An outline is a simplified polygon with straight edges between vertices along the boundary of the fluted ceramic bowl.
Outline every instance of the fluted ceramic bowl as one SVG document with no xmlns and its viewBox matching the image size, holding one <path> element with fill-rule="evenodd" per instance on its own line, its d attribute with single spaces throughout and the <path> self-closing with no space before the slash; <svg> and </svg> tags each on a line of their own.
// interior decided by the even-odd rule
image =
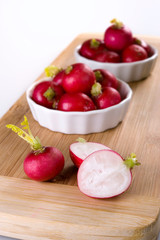
<svg viewBox="0 0 160 240">
<path fill-rule="evenodd" d="M 132 95 L 132 91 L 128 84 L 121 80 L 118 80 L 119 85 L 118 89 L 121 95 L 122 100 L 119 104 L 100 110 L 94 110 L 86 112 L 68 112 L 46 108 L 34 102 L 31 97 L 34 87 L 40 82 L 49 79 L 42 79 L 42 80 L 34 82 L 28 89 L 26 92 L 26 97 L 31 111 L 34 118 L 40 125 L 53 131 L 68 134 L 86 134 L 100 132 L 116 127 L 124 118 L 127 112 Z"/>
<path fill-rule="evenodd" d="M 74 54 L 77 62 L 81 62 L 85 64 L 86 64 L 93 69 L 105 69 L 109 71 L 119 78 L 126 82 L 138 81 L 143 79 L 149 76 L 153 69 L 155 65 L 157 57 L 158 57 L 158 50 L 152 46 L 151 47 L 153 51 L 153 55 L 150 57 L 144 60 L 128 63 L 105 63 L 92 60 L 86 58 L 80 55 L 79 52 L 81 45 L 80 45 L 76 47 Z"/>
</svg>

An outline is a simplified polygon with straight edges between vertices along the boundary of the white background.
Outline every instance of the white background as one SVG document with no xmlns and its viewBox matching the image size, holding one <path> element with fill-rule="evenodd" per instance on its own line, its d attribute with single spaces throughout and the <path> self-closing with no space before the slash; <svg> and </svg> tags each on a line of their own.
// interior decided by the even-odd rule
<svg viewBox="0 0 160 240">
<path fill-rule="evenodd" d="M 109 25 L 111 19 L 116 18 L 124 22 L 132 31 L 134 35 L 138 34 L 160 36 L 160 0 L 154 0 L 150 1 L 142 0 L 136 0 L 132 1 L 128 0 L 80 0 L 81 1 L 72 0 L 0 0 L 0 117 L 2 117 L 27 88 L 65 47 L 79 34 L 85 32 L 104 32 Z"/>
<path fill-rule="evenodd" d="M 154 0 L 150 1 L 142 0 L 136 0 L 132 1 L 126 0 L 78 0 L 18 0 L 0 0 L 0 86 L 0 117 L 8 110 L 27 88 L 65 47 L 79 34 L 85 32 L 104 32 L 109 25 L 112 18 L 117 18 L 125 23 L 131 29 L 134 34 L 151 35 L 160 36 L 160 0 Z"/>
</svg>

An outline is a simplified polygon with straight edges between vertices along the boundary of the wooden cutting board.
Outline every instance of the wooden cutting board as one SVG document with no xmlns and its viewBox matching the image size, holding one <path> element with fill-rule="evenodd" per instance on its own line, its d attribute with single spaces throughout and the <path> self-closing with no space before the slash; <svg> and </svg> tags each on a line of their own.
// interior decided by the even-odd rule
<svg viewBox="0 0 160 240">
<path fill-rule="evenodd" d="M 160 147 L 160 84 L 159 80 L 160 70 L 160 58 L 158 58 L 155 68 L 149 77 L 145 80 L 130 84 L 133 91 L 133 97 L 129 109 L 125 118 L 116 128 L 100 133 L 84 135 L 67 135 L 60 133 L 53 132 L 40 126 L 33 118 L 29 108 L 24 93 L 22 96 L 0 120 L 0 235 L 8 236 L 26 240 L 47 240 L 51 239 L 56 240 L 120 240 L 156 240 L 160 229 Z M 69 145 L 76 140 L 80 136 L 89 141 L 99 142 L 106 145 L 119 153 L 125 158 L 132 152 L 135 152 L 142 165 L 133 169 L 133 182 L 128 191 L 120 196 L 110 199 L 103 200 L 93 199 L 84 195 L 78 190 L 76 178 L 77 170 L 74 166 L 69 156 Z M 60 149 L 63 153 L 65 157 L 65 167 L 62 173 L 51 182 L 36 182 L 28 179 L 23 170 L 23 161 L 25 157 L 30 150 L 30 147 L 14 133 L 4 126 L 10 123 L 20 126 L 25 114 L 30 122 L 31 129 L 34 135 L 40 138 L 43 145 L 47 146 L 51 145 Z M 73 53 L 75 47 L 81 43 L 86 39 L 93 37 L 102 38 L 102 34 L 81 34 L 51 63 L 60 67 L 65 67 L 75 62 Z M 160 38 L 154 37 L 144 37 L 142 38 L 160 50 L 159 42 Z M 38 79 L 44 77 L 44 73 Z"/>
</svg>

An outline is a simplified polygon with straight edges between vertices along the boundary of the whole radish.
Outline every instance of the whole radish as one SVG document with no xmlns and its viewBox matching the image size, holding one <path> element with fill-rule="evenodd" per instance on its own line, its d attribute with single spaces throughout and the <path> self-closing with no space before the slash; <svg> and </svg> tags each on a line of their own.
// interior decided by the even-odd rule
<svg viewBox="0 0 160 240">
<path fill-rule="evenodd" d="M 88 142 L 84 139 L 82 138 L 78 138 L 76 142 L 72 143 L 69 148 L 69 152 L 71 159 L 77 168 L 79 168 L 79 167 L 86 157 L 90 155 L 92 153 L 99 150 L 106 149 L 111 149 L 106 146 L 102 144 L 94 142 Z"/>
<path fill-rule="evenodd" d="M 38 104 L 51 109 L 56 109 L 58 101 L 60 98 L 64 93 L 64 91 L 62 87 L 60 86 L 54 86 L 51 81 L 43 81 L 39 83 L 38 83 L 33 90 L 31 98 Z"/>
<path fill-rule="evenodd" d="M 45 75 L 48 77 L 54 78 L 57 74 L 63 70 L 63 69 L 58 67 L 54 65 L 51 65 L 45 68 Z"/>
<path fill-rule="evenodd" d="M 107 87 L 112 87 L 116 89 L 118 88 L 118 81 L 114 74 L 113 74 L 107 70 L 105 69 L 95 69 L 94 72 L 96 79 L 96 81 L 100 83 L 102 87 L 102 88 Z"/>
<path fill-rule="evenodd" d="M 33 100 L 34 101 L 38 104 L 39 104 L 48 108 L 52 108 L 53 103 L 52 99 L 53 99 L 52 95 L 51 97 L 47 97 L 46 98 L 45 93 L 50 87 L 51 89 L 51 82 L 49 81 L 44 81 L 42 82 L 35 86 L 35 87 L 32 93 L 32 96 L 31 96 Z"/>
<path fill-rule="evenodd" d="M 52 83 L 50 84 L 53 84 L 55 86 L 61 86 L 62 87 L 63 78 L 65 74 L 65 70 L 60 71 L 52 80 Z"/>
<path fill-rule="evenodd" d="M 80 92 L 82 93 L 89 94 L 92 86 L 93 85 L 95 81 L 95 77 L 93 72 L 92 69 L 85 64 L 81 63 L 76 63 L 72 65 L 71 65 L 66 68 L 65 73 L 63 77 L 62 85 L 64 89 L 67 93 L 76 93 Z"/>
<path fill-rule="evenodd" d="M 24 160 L 23 167 L 26 174 L 30 179 L 38 181 L 47 181 L 52 179 L 59 174 L 62 170 L 64 166 L 64 157 L 60 150 L 54 147 L 45 147 L 41 145 L 40 141 L 37 136 L 34 138 L 31 132 L 27 118 L 24 115 L 24 121 L 20 124 L 25 127 L 22 129 L 14 125 L 10 124 L 6 125 L 6 127 L 11 129 L 16 133 L 23 139 L 29 143 L 31 147 L 32 151 L 28 154 Z M 26 133 L 23 129 L 27 129 L 29 133 Z"/>
<path fill-rule="evenodd" d="M 121 22 L 115 19 L 114 19 L 111 21 L 112 25 L 106 29 L 104 36 L 104 41 L 106 45 L 106 46 L 109 50 L 116 51 L 120 52 L 121 51 L 125 48 L 132 43 L 133 39 L 132 33 L 130 29 Z"/>
<path fill-rule="evenodd" d="M 65 111 L 81 111 L 83 112 L 88 111 L 95 110 L 95 106 L 91 98 L 87 95 L 83 93 L 65 93 L 60 99 L 58 105 L 58 110 Z"/>
<path fill-rule="evenodd" d="M 150 45 L 143 40 L 136 37 L 134 37 L 133 40 L 133 44 L 136 44 L 144 48 L 146 51 L 148 55 L 148 57 L 151 57 L 153 55 L 153 51 Z"/>
<path fill-rule="evenodd" d="M 45 74 L 47 77 L 51 77 L 52 79 L 51 85 L 56 86 L 61 86 L 62 88 L 62 83 L 64 72 L 63 68 L 58 68 L 57 66 L 51 65 L 45 68 Z"/>
<path fill-rule="evenodd" d="M 80 55 L 81 55 L 89 59 L 93 59 L 95 55 L 96 54 L 100 52 L 105 49 L 106 49 L 106 47 L 103 41 L 99 39 L 89 39 L 85 41 L 84 41 L 79 51 Z"/>
<path fill-rule="evenodd" d="M 106 87 L 102 89 L 102 88 L 101 84 L 97 82 L 92 87 L 91 93 L 92 95 L 93 100 L 98 110 L 99 109 L 104 109 L 117 104 L 121 102 L 121 97 L 119 92 L 114 88 L 110 87 Z"/>
<path fill-rule="evenodd" d="M 148 56 L 146 50 L 142 47 L 136 44 L 133 44 L 124 49 L 124 51 L 122 53 L 122 61 L 125 62 L 131 62 L 140 61 L 146 59 Z"/>
<path fill-rule="evenodd" d="M 78 186 L 81 192 L 88 196 L 95 198 L 110 198 L 121 194 L 127 190 L 131 184 L 132 180 L 132 175 L 131 171 L 134 166 L 141 164 L 137 162 L 136 155 L 132 153 L 125 161 L 116 151 L 108 150 L 104 149 L 106 150 L 101 150 L 94 152 L 87 157 L 85 159 L 79 167 L 77 176 Z"/>
<path fill-rule="evenodd" d="M 111 51 L 105 49 L 105 50 L 99 52 L 95 54 L 93 58 L 91 59 L 99 62 L 104 62 L 115 63 L 119 63 L 121 61 L 120 56 L 117 52 Z"/>
</svg>

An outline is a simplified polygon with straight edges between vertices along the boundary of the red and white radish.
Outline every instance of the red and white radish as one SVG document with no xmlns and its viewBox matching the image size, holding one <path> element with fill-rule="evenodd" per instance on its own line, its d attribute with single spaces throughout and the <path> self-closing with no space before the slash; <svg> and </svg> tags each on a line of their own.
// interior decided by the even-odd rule
<svg viewBox="0 0 160 240">
<path fill-rule="evenodd" d="M 71 159 L 77 168 L 78 167 L 79 167 L 86 157 L 92 153 L 99 150 L 106 149 L 111 149 L 106 146 L 102 144 L 94 142 L 88 142 L 84 139 L 83 138 L 79 138 L 78 137 L 77 142 L 72 143 L 69 148 L 69 151 Z"/>
<path fill-rule="evenodd" d="M 122 53 L 122 61 L 125 62 L 131 62 L 140 61 L 145 59 L 149 56 L 148 55 L 145 49 L 142 47 L 136 44 L 131 44 L 131 45 L 124 49 L 124 51 Z"/>
<path fill-rule="evenodd" d="M 130 29 L 121 22 L 116 20 L 117 19 L 114 19 L 111 21 L 112 25 L 106 29 L 104 36 L 104 41 L 106 45 L 106 46 L 109 50 L 116 51 L 120 52 L 121 51 L 125 48 L 132 43 L 133 39 L 132 33 Z"/>
<path fill-rule="evenodd" d="M 81 112 L 89 111 L 97 109 L 96 108 L 91 98 L 87 95 L 79 92 L 80 93 L 65 93 L 60 99 L 58 105 L 58 110 L 65 111 L 83 111 Z"/>
<path fill-rule="evenodd" d="M 25 172 L 27 176 L 33 180 L 42 181 L 47 181 L 52 179 L 59 174 L 62 170 L 64 166 L 64 157 L 60 150 L 54 147 L 45 147 L 41 145 L 40 141 L 37 136 L 34 138 L 31 132 L 27 118 L 24 115 L 24 121 L 20 124 L 25 127 L 22 129 L 14 125 L 10 124 L 6 125 L 6 127 L 11 129 L 16 133 L 23 139 L 29 143 L 31 147 L 32 151 L 28 154 L 24 160 L 23 167 Z M 28 129 L 28 133 L 23 130 L 24 129 Z"/>
<path fill-rule="evenodd" d="M 132 180 L 132 175 L 131 170 L 135 165 L 139 165 L 141 163 L 138 163 L 135 154 L 131 154 L 131 156 L 125 160 L 116 152 L 111 150 L 101 150 L 95 152 L 91 154 L 83 161 L 78 170 L 77 179 L 79 188 L 81 192 L 88 196 L 95 198 L 110 198 L 121 194 L 127 190 L 131 184 Z"/>
<path fill-rule="evenodd" d="M 112 106 L 117 104 L 121 102 L 121 96 L 119 92 L 114 88 L 110 87 L 104 87 L 102 90 L 102 87 L 100 83 L 96 82 L 92 87 L 91 94 L 92 94 L 92 98 L 98 110 L 99 109 L 104 109 Z"/>
<path fill-rule="evenodd" d="M 65 73 L 63 77 L 62 85 L 64 89 L 67 93 L 76 93 L 80 92 L 82 93 L 89 94 L 92 86 L 96 80 L 95 81 L 95 76 L 91 68 L 85 64 L 81 63 L 76 63 L 71 65 L 66 68 Z"/>
</svg>

